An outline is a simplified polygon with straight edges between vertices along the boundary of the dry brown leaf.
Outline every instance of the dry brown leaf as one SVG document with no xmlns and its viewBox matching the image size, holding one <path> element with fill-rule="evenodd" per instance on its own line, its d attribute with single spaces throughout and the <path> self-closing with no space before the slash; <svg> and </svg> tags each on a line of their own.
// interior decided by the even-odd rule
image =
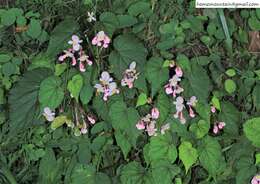
<svg viewBox="0 0 260 184">
<path fill-rule="evenodd" d="M 260 54 L 260 32 L 258 31 L 250 31 L 249 33 L 249 37 L 250 41 L 249 48 L 248 47 L 249 52 L 259 52 Z"/>
</svg>

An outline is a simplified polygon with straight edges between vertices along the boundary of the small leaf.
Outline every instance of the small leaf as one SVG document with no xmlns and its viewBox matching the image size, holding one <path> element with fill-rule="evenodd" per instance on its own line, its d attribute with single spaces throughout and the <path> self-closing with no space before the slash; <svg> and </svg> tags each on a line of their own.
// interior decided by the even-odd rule
<svg viewBox="0 0 260 184">
<path fill-rule="evenodd" d="M 225 73 L 230 77 L 234 77 L 236 75 L 236 71 L 233 69 L 228 69 Z"/>
<path fill-rule="evenodd" d="M 83 79 L 81 75 L 79 74 L 76 75 L 71 78 L 73 79 L 69 81 L 68 84 L 67 88 L 71 94 L 71 97 L 75 98 L 78 103 L 78 98 L 83 85 Z"/>
<path fill-rule="evenodd" d="M 219 99 L 215 96 L 213 96 L 211 101 L 214 107 L 220 111 L 221 111 L 221 108 Z"/>
<path fill-rule="evenodd" d="M 11 57 L 7 54 L 0 54 L 0 63 L 5 63 L 11 60 Z"/>
<path fill-rule="evenodd" d="M 147 95 L 145 93 L 141 93 L 138 97 L 137 101 L 136 106 L 137 107 L 144 105 L 147 103 Z"/>
<path fill-rule="evenodd" d="M 260 163 L 260 153 L 256 153 L 255 156 L 255 161 L 256 159 L 255 164 L 255 165 L 259 165 Z"/>
<path fill-rule="evenodd" d="M 61 81 L 58 77 L 52 76 L 48 78 L 47 78 L 41 83 L 40 87 L 39 96 L 39 100 L 43 108 L 44 107 L 48 107 L 52 109 L 54 109 L 58 107 L 61 103 L 64 97 L 64 93 L 62 88 L 61 87 Z"/>
<path fill-rule="evenodd" d="M 253 118 L 249 120 L 246 121 L 243 125 L 243 129 L 246 136 L 253 144 L 255 146 L 259 148 L 260 148 L 260 117 L 256 117 L 258 118 Z"/>
<path fill-rule="evenodd" d="M 199 120 L 198 123 L 193 123 L 190 127 L 190 131 L 194 133 L 196 137 L 197 138 L 199 139 L 203 137 L 208 133 L 210 126 L 210 124 L 204 120 Z"/>
<path fill-rule="evenodd" d="M 56 117 L 55 118 L 51 124 L 51 129 L 54 130 L 60 127 L 64 124 L 65 124 L 65 123 L 69 125 L 71 124 L 71 120 L 66 117 L 68 116 L 62 115 Z"/>
<path fill-rule="evenodd" d="M 2 65 L 2 73 L 6 76 L 8 77 L 16 73 L 16 68 L 17 68 L 15 64 L 11 62 L 7 62 L 9 63 L 4 63 L 6 64 Z"/>
<path fill-rule="evenodd" d="M 41 26 L 40 21 L 35 19 L 31 19 L 30 22 L 29 27 L 27 31 L 27 34 L 31 37 L 35 39 L 41 34 Z"/>
<path fill-rule="evenodd" d="M 65 63 L 61 63 L 63 64 L 56 64 L 55 67 L 55 74 L 56 76 L 60 76 L 67 68 L 67 64 Z"/>
<path fill-rule="evenodd" d="M 168 134 L 163 134 L 165 135 L 160 135 L 154 136 L 149 140 L 151 140 L 150 145 L 149 152 L 149 156 L 152 163 L 163 159 L 169 160 L 172 163 L 176 160 L 177 156 L 177 150 L 171 139 L 170 135 Z"/>
<path fill-rule="evenodd" d="M 164 62 L 162 58 L 154 57 L 148 61 L 148 62 L 146 66 L 146 77 L 151 85 L 152 91 L 152 96 L 154 96 L 161 88 L 166 81 L 167 81 L 168 77 L 168 69 L 162 66 Z"/>
<path fill-rule="evenodd" d="M 198 156 L 197 150 L 194 148 L 193 148 L 191 143 L 189 142 L 182 142 L 180 146 L 179 147 L 179 156 L 183 163 L 185 167 L 186 173 L 187 173 L 190 167 L 195 163 L 196 163 Z"/>
<path fill-rule="evenodd" d="M 6 26 L 9 26 L 15 23 L 16 18 L 16 14 L 14 10 L 15 9 L 8 9 L 10 10 L 6 10 L 2 13 L 1 18 L 1 23 Z"/>
<path fill-rule="evenodd" d="M 224 84 L 225 88 L 226 91 L 230 94 L 234 93 L 236 90 L 236 84 L 233 80 L 229 79 L 227 79 Z"/>
</svg>

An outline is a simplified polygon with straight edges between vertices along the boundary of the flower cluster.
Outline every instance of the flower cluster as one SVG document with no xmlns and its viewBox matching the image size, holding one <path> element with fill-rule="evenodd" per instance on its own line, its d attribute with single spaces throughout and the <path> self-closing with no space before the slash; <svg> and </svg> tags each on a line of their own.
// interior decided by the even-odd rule
<svg viewBox="0 0 260 184">
<path fill-rule="evenodd" d="M 171 95 L 176 100 L 172 103 L 174 103 L 176 108 L 176 112 L 173 116 L 177 119 L 178 118 L 182 124 L 186 124 L 186 120 L 183 114 L 183 111 L 186 107 L 184 98 L 181 96 L 179 95 L 185 90 L 180 86 L 179 82 L 180 82 L 183 75 L 183 73 L 182 69 L 178 66 L 176 66 L 174 62 L 171 62 L 169 66 L 172 68 L 174 68 L 175 73 L 172 77 L 164 87 L 166 94 Z M 196 106 L 197 100 L 198 99 L 194 96 L 192 96 L 187 103 L 189 114 L 190 117 L 194 119 L 195 115 L 193 108 Z"/>
<path fill-rule="evenodd" d="M 100 83 L 95 85 L 95 89 L 96 88 L 98 93 L 102 93 L 104 94 L 103 96 L 103 100 L 106 101 L 108 100 L 108 97 L 119 93 L 119 90 L 117 89 L 117 85 L 114 81 L 113 83 L 113 78 L 111 77 L 110 76 L 108 72 L 104 71 L 105 72 L 102 72 L 101 76 L 99 82 L 100 80 Z"/>
<path fill-rule="evenodd" d="M 156 136 L 157 134 L 156 121 L 159 117 L 159 113 L 160 114 L 158 109 L 154 107 L 153 109 L 152 107 L 151 113 L 148 114 L 139 121 L 137 122 L 136 127 L 139 130 L 145 130 L 148 134 L 150 136 Z M 169 129 L 170 127 L 171 126 L 167 123 L 161 127 L 161 134 L 165 134 L 165 131 Z"/>
<path fill-rule="evenodd" d="M 55 118 L 55 112 L 51 112 L 53 111 L 48 107 L 45 107 L 43 111 L 43 115 L 46 119 L 47 121 L 52 122 Z"/>
<path fill-rule="evenodd" d="M 251 184 L 260 184 L 260 174 L 258 174 L 254 176 L 251 181 Z"/>
<path fill-rule="evenodd" d="M 92 44 L 95 45 L 99 46 L 100 47 L 106 48 L 108 47 L 111 40 L 110 39 L 104 32 L 105 31 L 102 31 L 98 32 L 94 38 L 92 40 Z"/>
<path fill-rule="evenodd" d="M 213 129 L 213 133 L 216 134 L 218 134 L 225 126 L 226 125 L 225 122 L 216 122 L 214 125 Z"/>
<path fill-rule="evenodd" d="M 176 97 L 176 95 L 182 93 L 184 91 L 183 87 L 182 89 L 178 83 L 181 81 L 181 78 L 183 74 L 183 73 L 180 67 L 177 66 L 175 69 L 175 73 L 177 73 L 171 77 L 173 78 L 170 79 L 168 84 L 164 86 L 166 94 L 171 95 L 174 97 Z"/>
<path fill-rule="evenodd" d="M 134 81 L 138 78 L 139 72 L 138 74 L 135 68 L 136 68 L 136 62 L 132 62 L 129 67 L 129 69 L 128 69 L 124 72 L 123 79 L 121 81 L 121 85 L 124 86 L 129 86 L 127 87 L 132 88 L 134 84 Z"/>
<path fill-rule="evenodd" d="M 88 133 L 88 126 L 89 124 L 94 125 L 96 122 L 96 118 L 95 120 L 94 116 L 89 114 L 88 116 L 87 114 L 87 121 L 86 121 L 84 116 L 82 117 L 83 123 L 81 124 L 77 123 L 76 129 L 74 131 L 75 136 L 79 136 L 79 135 Z"/>
<path fill-rule="evenodd" d="M 80 38 L 76 35 L 73 35 L 72 38 L 73 39 L 69 41 L 68 44 L 72 45 L 72 48 L 70 48 L 66 50 L 64 50 L 62 55 L 57 59 L 62 62 L 66 59 L 69 58 L 71 59 L 71 64 L 72 66 L 76 66 L 78 62 L 79 67 L 79 69 L 81 72 L 85 72 L 86 71 L 86 67 L 87 65 L 91 66 L 93 63 L 89 58 L 88 54 L 87 56 L 86 54 L 82 48 L 81 44 L 83 41 L 79 39 Z"/>
</svg>

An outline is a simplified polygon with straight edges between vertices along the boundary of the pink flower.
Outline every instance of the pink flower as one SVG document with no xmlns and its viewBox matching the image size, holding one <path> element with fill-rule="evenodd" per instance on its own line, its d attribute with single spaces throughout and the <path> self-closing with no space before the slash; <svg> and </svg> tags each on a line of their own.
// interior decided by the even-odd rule
<svg viewBox="0 0 260 184">
<path fill-rule="evenodd" d="M 182 77 L 183 73 L 181 68 L 178 66 L 175 68 L 175 72 L 178 77 Z"/>
<path fill-rule="evenodd" d="M 195 116 L 195 114 L 191 107 L 189 107 L 189 116 L 192 118 L 196 117 Z"/>
<path fill-rule="evenodd" d="M 110 38 L 103 32 L 105 31 L 101 31 L 99 32 L 98 32 L 96 36 L 92 39 L 92 43 L 93 45 L 102 46 L 103 48 L 107 48 L 110 42 Z"/>
<path fill-rule="evenodd" d="M 95 124 L 96 122 L 96 121 L 93 117 L 88 115 L 87 117 L 88 121 L 92 124 Z"/>
<path fill-rule="evenodd" d="M 196 97 L 197 96 L 192 96 L 188 102 L 187 101 L 187 105 L 192 106 L 192 107 L 196 106 L 196 105 L 198 101 Z"/>
<path fill-rule="evenodd" d="M 218 125 L 218 127 L 220 130 L 224 128 L 226 124 L 224 123 L 226 122 L 219 122 Z"/>
<path fill-rule="evenodd" d="M 216 112 L 216 110 L 215 106 L 211 106 L 211 112 L 214 113 Z"/>
<path fill-rule="evenodd" d="M 251 181 L 251 184 L 260 184 L 260 174 L 258 174 L 254 176 Z"/>
<path fill-rule="evenodd" d="M 159 113 L 160 115 L 158 108 L 154 107 L 153 109 L 152 107 L 151 114 L 152 118 L 154 119 L 158 119 L 159 117 Z"/>
<path fill-rule="evenodd" d="M 117 85 L 114 81 L 113 83 L 113 78 L 111 77 L 110 76 L 108 72 L 104 71 L 105 72 L 102 72 L 100 80 L 100 83 L 95 85 L 94 87 L 96 88 L 98 93 L 102 93 L 104 94 L 103 96 L 103 100 L 106 101 L 108 100 L 108 97 L 119 93 L 119 90 L 117 89 Z"/>
<path fill-rule="evenodd" d="M 86 123 L 83 123 L 83 126 L 80 131 L 82 134 L 86 134 L 88 132 Z"/>
<path fill-rule="evenodd" d="M 67 58 L 72 58 L 70 59 L 75 58 L 73 52 L 72 54 L 72 49 L 70 49 L 62 51 L 65 53 L 59 57 L 58 60 L 62 62 Z"/>
<path fill-rule="evenodd" d="M 72 45 L 74 51 L 79 51 L 81 47 L 80 43 L 82 43 L 82 39 L 81 41 L 77 35 L 73 35 L 72 38 L 73 39 L 69 41 L 68 44 Z"/>
<path fill-rule="evenodd" d="M 155 128 L 155 124 L 156 122 L 155 121 L 151 121 L 149 124 L 149 125 L 146 126 L 146 130 L 149 136 L 156 136 L 157 134 L 156 133 L 157 129 Z"/>
<path fill-rule="evenodd" d="M 168 123 L 164 125 L 161 127 L 161 134 L 165 134 L 165 131 L 169 129 L 170 129 L 170 124 Z"/>
<path fill-rule="evenodd" d="M 139 130 L 144 130 L 145 129 L 145 125 L 144 121 L 140 120 L 136 125 L 136 128 Z"/>
<path fill-rule="evenodd" d="M 216 134 L 219 132 L 219 129 L 217 125 L 214 125 L 213 129 L 213 133 Z"/>
<path fill-rule="evenodd" d="M 129 69 L 127 69 L 124 73 L 123 79 L 121 81 L 121 85 L 124 86 L 128 86 L 131 90 L 132 86 L 133 88 L 134 82 L 138 77 L 139 73 L 138 74 L 135 68 L 136 66 L 136 62 L 132 62 L 129 67 Z"/>
<path fill-rule="evenodd" d="M 43 114 L 44 118 L 45 117 L 47 121 L 52 122 L 55 118 L 55 112 L 52 112 L 52 111 L 49 107 L 45 107 L 43 111 L 44 111 Z"/>
</svg>

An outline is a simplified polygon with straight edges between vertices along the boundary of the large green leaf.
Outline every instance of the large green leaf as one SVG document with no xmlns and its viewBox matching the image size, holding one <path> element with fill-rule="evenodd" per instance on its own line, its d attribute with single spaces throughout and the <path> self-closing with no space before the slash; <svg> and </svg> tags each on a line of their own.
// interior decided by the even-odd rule
<svg viewBox="0 0 260 184">
<path fill-rule="evenodd" d="M 47 78 L 43 81 L 42 82 L 40 86 L 39 96 L 39 100 L 43 108 L 44 107 L 48 107 L 52 109 L 54 109 L 58 107 L 61 103 L 64 97 L 64 93 L 62 88 L 61 87 L 61 79 L 55 76 L 52 76 Z"/>
<path fill-rule="evenodd" d="M 190 167 L 195 163 L 196 163 L 198 156 L 197 150 L 194 148 L 193 148 L 191 143 L 185 141 L 184 143 L 183 141 L 179 147 L 179 156 L 183 163 L 185 167 L 186 173 L 187 173 Z"/>
<path fill-rule="evenodd" d="M 152 137 L 151 140 L 149 150 L 149 156 L 152 163 L 155 163 L 160 160 L 164 159 L 169 161 L 172 163 L 176 160 L 177 156 L 177 151 L 176 147 L 173 143 L 173 141 L 171 135 L 167 134 L 163 134 L 165 135 L 160 135 Z"/>
<path fill-rule="evenodd" d="M 77 22 L 71 18 L 69 18 L 59 23 L 54 29 L 51 33 L 51 35 L 49 43 L 47 50 L 47 54 L 52 57 L 54 57 L 59 53 L 63 51 L 63 49 L 64 49 L 69 46 L 68 43 L 69 39 L 70 40 L 73 33 L 76 33 L 79 28 L 79 26 Z"/>
<path fill-rule="evenodd" d="M 167 80 L 169 75 L 168 74 L 168 69 L 164 67 L 163 68 L 163 63 L 164 63 L 163 59 L 158 57 L 152 57 L 148 62 L 146 66 L 146 77 L 151 85 L 152 91 L 152 96 L 153 96 L 161 89 L 163 85 Z"/>
<path fill-rule="evenodd" d="M 180 168 L 175 165 L 171 164 L 169 161 L 165 160 L 160 160 L 156 162 L 155 162 L 152 167 L 152 172 L 153 178 L 156 184 L 168 184 L 172 183 L 172 179 L 178 174 L 181 172 Z"/>
<path fill-rule="evenodd" d="M 71 184 L 104 184 L 102 183 L 110 184 L 111 182 L 110 178 L 105 174 L 103 173 L 96 173 L 95 169 L 93 166 L 89 165 L 85 166 L 81 164 L 77 164 L 74 168 L 72 172 L 71 179 Z"/>
<path fill-rule="evenodd" d="M 144 65 L 146 58 L 147 54 L 147 50 L 144 47 L 134 36 L 126 34 L 127 35 L 121 35 L 115 38 L 113 45 L 115 49 L 109 56 L 109 62 L 111 66 L 112 71 L 114 72 L 117 78 L 121 80 L 124 71 L 128 68 L 130 63 L 134 61 L 137 63 L 137 68 L 142 68 Z"/>
<path fill-rule="evenodd" d="M 12 133 L 16 133 L 30 126 L 35 118 L 38 116 L 39 110 L 37 100 L 41 82 L 51 74 L 50 70 L 46 69 L 37 69 L 25 73 L 25 74 L 11 90 L 10 93 L 9 97 L 10 111 L 10 129 L 13 136 L 14 134 Z"/>
<path fill-rule="evenodd" d="M 159 118 L 157 121 L 159 123 L 161 123 L 165 121 L 169 115 L 171 107 L 170 109 L 170 103 L 171 103 L 169 98 L 164 91 L 165 90 L 161 90 L 157 98 L 156 105 L 156 106 L 159 110 L 160 113 Z"/>
<path fill-rule="evenodd" d="M 133 108 L 127 108 L 126 104 L 123 102 L 117 102 L 113 104 L 112 103 L 109 113 L 109 115 L 111 119 L 112 125 L 116 132 L 116 140 L 118 144 L 121 148 L 123 152 L 126 158 L 128 153 L 131 149 L 131 147 L 135 147 L 136 143 L 136 141 L 140 133 L 141 132 L 137 130 L 135 126 L 138 121 L 140 118 L 138 112 Z"/>
<path fill-rule="evenodd" d="M 188 78 L 189 82 L 194 94 L 199 100 L 199 101 L 203 102 L 203 103 L 207 101 L 208 96 L 212 86 L 211 87 L 211 83 L 207 73 L 201 66 L 194 62 L 191 66 L 192 66 L 191 73 L 189 73 Z"/>
<path fill-rule="evenodd" d="M 39 171 L 39 182 L 40 184 L 55 183 L 60 183 L 61 181 L 62 168 L 63 166 L 62 158 L 56 160 L 55 155 L 52 149 L 48 149 L 45 154 L 45 155 L 40 162 Z"/>
<path fill-rule="evenodd" d="M 222 157 L 221 147 L 217 140 L 216 140 L 213 138 L 208 136 L 204 138 L 203 138 L 199 145 L 198 149 L 199 155 L 199 160 L 202 166 L 208 171 L 211 176 L 215 176 L 221 171 L 222 165 L 224 161 Z"/>
<path fill-rule="evenodd" d="M 76 75 L 71 78 L 73 79 L 69 81 L 68 84 L 67 88 L 69 91 L 71 95 L 71 97 L 75 98 L 78 103 L 78 100 L 80 93 L 81 90 L 83 85 L 83 79 L 81 75 L 79 74 Z"/>
<path fill-rule="evenodd" d="M 129 163 L 123 167 L 121 172 L 120 175 L 120 179 L 122 183 L 123 184 L 153 184 L 153 182 L 151 174 L 144 169 L 140 163 L 134 161 Z"/>
<path fill-rule="evenodd" d="M 255 146 L 259 148 L 260 148 L 260 117 L 256 117 L 258 118 L 253 118 L 249 120 L 248 119 L 244 125 L 243 124 L 243 129 L 246 136 L 253 144 Z"/>
<path fill-rule="evenodd" d="M 205 121 L 206 120 L 200 120 L 196 123 L 193 123 L 190 127 L 190 131 L 194 133 L 196 137 L 197 138 L 199 139 L 205 136 L 208 132 L 210 128 L 210 123 Z"/>
</svg>

